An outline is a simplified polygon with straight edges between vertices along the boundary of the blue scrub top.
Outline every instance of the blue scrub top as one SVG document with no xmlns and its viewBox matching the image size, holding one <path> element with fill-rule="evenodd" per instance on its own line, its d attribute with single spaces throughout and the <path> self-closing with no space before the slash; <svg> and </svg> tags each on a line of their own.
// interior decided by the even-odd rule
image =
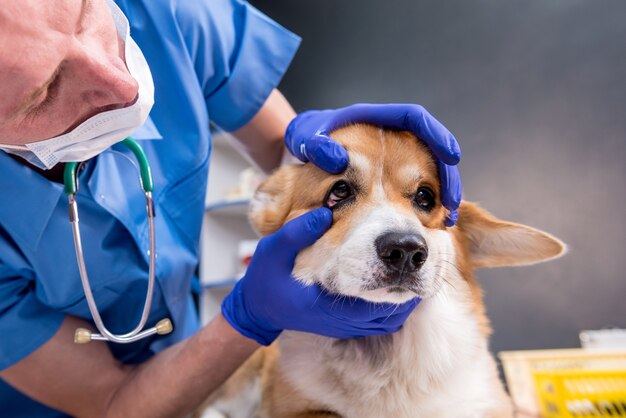
<svg viewBox="0 0 626 418">
<path fill-rule="evenodd" d="M 173 334 L 144 339 L 132 344 L 108 344 L 114 356 L 125 363 L 142 362 L 155 353 L 193 334 L 199 326 L 190 293 L 191 282 L 197 271 L 200 230 L 203 214 L 211 146 L 209 121 L 226 130 L 236 130 L 251 119 L 280 80 L 301 40 L 246 3 L 235 0 L 115 0 L 131 22 L 131 34 L 143 51 L 152 71 L 155 85 L 155 103 L 148 121 L 134 135 L 146 152 L 152 168 L 156 208 L 157 284 L 148 325 L 152 326 L 161 318 L 170 317 L 175 325 Z M 78 273 L 66 199 L 61 185 L 48 180 L 0 151 L 0 356 L 0 370 L 7 368 L 29 355 L 53 336 L 68 313 L 91 321 Z M 142 311 L 148 274 L 148 230 L 143 196 L 131 154 L 121 146 L 116 145 L 88 162 L 79 176 L 78 205 L 86 264 L 93 292 L 105 324 L 114 332 L 125 332 L 134 327 Z M 65 416 L 22 395 L 0 379 L 0 410 L 3 417 Z"/>
</svg>

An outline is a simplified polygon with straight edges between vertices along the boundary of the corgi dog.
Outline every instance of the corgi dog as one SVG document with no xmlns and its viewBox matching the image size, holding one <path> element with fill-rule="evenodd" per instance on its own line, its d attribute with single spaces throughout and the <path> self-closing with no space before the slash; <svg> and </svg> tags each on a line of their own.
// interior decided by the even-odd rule
<svg viewBox="0 0 626 418">
<path fill-rule="evenodd" d="M 236 372 L 212 401 L 213 409 L 228 417 L 291 418 L 337 417 L 348 418 L 412 418 L 419 417 L 490 418 L 513 417 L 513 408 L 498 376 L 496 364 L 488 349 L 490 326 L 482 299 L 482 293 L 473 273 L 475 268 L 527 265 L 555 258 L 565 253 L 565 244 L 549 234 L 527 226 L 499 220 L 473 203 L 462 201 L 456 226 L 447 228 L 443 222 L 449 211 L 440 202 L 440 185 L 436 163 L 427 147 L 410 133 L 386 130 L 368 125 L 350 125 L 331 134 L 349 153 L 349 166 L 345 172 L 335 175 L 327 173 L 310 164 L 283 166 L 261 184 L 251 203 L 250 221 L 262 235 L 273 233 L 288 221 L 319 206 L 328 206 L 333 212 L 333 225 L 320 239 L 297 255 L 293 276 L 305 284 L 318 283 L 337 297 L 337 303 L 350 303 L 350 298 L 360 298 L 374 302 L 402 303 L 417 297 L 422 300 L 398 332 L 389 335 L 342 340 L 286 330 L 272 346 L 260 350 Z"/>
</svg>

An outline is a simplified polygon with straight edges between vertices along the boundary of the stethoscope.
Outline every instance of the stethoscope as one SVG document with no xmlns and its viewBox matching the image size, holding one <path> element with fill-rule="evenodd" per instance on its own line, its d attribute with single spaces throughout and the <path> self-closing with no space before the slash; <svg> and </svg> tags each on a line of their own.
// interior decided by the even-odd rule
<svg viewBox="0 0 626 418">
<path fill-rule="evenodd" d="M 78 190 L 78 183 L 76 173 L 79 162 L 67 162 L 64 171 L 64 189 L 68 199 L 69 218 L 72 226 L 76 257 L 83 288 L 90 312 L 99 333 L 92 333 L 89 329 L 79 328 L 75 330 L 74 342 L 78 344 L 84 344 L 93 340 L 108 341 L 119 343 L 130 343 L 155 334 L 164 335 L 170 333 L 173 329 L 170 319 L 166 318 L 161 320 L 153 327 L 143 330 L 149 315 L 154 288 L 156 259 L 154 221 L 155 214 L 152 196 L 153 186 L 151 172 L 144 150 L 130 137 L 120 142 L 132 151 L 139 164 L 141 186 L 145 194 L 147 219 L 149 224 L 150 245 L 149 252 L 149 277 L 146 297 L 140 321 L 133 330 L 124 334 L 113 334 L 106 328 L 98 311 L 91 289 L 84 261 L 79 224 L 77 203 L 75 197 Z"/>
</svg>

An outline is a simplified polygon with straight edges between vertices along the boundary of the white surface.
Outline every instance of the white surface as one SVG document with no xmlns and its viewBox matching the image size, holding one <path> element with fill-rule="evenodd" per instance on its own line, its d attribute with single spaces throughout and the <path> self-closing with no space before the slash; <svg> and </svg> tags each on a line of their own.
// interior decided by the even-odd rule
<svg viewBox="0 0 626 418">
<path fill-rule="evenodd" d="M 201 320 L 203 324 L 219 313 L 221 301 L 241 274 L 238 252 L 239 241 L 259 238 L 249 225 L 247 217 L 248 203 L 247 199 L 228 200 L 224 198 L 229 192 L 237 187 L 240 177 L 240 173 L 252 165 L 234 148 L 235 140 L 227 134 L 214 134 L 206 203 L 206 208 L 201 235 L 200 250 L 200 282 L 203 287 L 200 310 Z"/>
<path fill-rule="evenodd" d="M 586 330 L 581 332 L 580 335 L 581 346 L 584 348 L 593 349 L 617 349 L 619 348 L 626 349 L 626 329 L 605 329 L 603 330 Z"/>
<path fill-rule="evenodd" d="M 211 216 L 232 216 L 239 217 L 243 219 L 247 219 L 249 200 L 247 199 L 239 199 L 237 200 L 224 200 L 212 202 L 206 206 L 206 211 L 210 213 Z"/>
</svg>

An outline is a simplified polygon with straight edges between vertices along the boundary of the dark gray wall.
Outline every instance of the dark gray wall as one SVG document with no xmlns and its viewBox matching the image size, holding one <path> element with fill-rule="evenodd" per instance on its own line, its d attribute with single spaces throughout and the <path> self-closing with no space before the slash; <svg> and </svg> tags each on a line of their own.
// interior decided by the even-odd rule
<svg viewBox="0 0 626 418">
<path fill-rule="evenodd" d="M 280 88 L 298 109 L 337 107 L 356 102 L 413 102 L 423 104 L 459 138 L 464 154 L 461 169 L 466 199 L 477 201 L 503 219 L 525 223 L 553 233 L 570 245 L 569 254 L 557 261 L 537 266 L 478 271 L 478 275 L 486 291 L 486 302 L 495 330 L 491 345 L 494 350 L 578 346 L 578 331 L 611 325 L 626 327 L 626 229 L 624 220 L 626 200 L 626 0 L 441 1 L 374 0 L 256 0 L 255 5 L 304 38 L 303 45 Z"/>
</svg>

